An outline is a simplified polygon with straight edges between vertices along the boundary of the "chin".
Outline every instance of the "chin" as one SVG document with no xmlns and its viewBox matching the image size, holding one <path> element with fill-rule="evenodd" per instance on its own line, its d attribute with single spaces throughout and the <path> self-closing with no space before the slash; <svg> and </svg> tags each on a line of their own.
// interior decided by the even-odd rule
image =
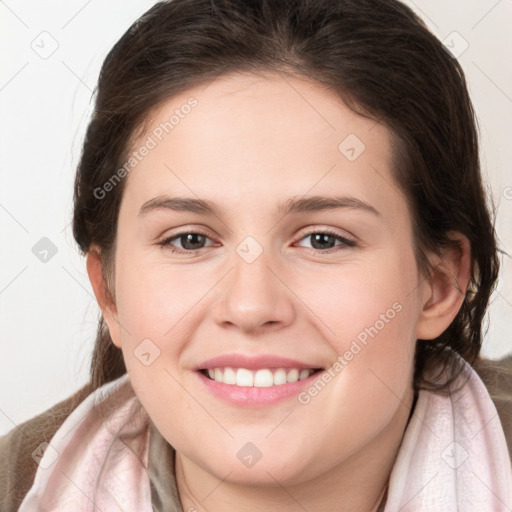
<svg viewBox="0 0 512 512">
<path fill-rule="evenodd" d="M 287 446 L 291 453 L 283 453 L 273 447 L 263 447 L 259 453 L 253 444 L 236 442 L 236 448 L 231 446 L 224 449 L 210 450 L 206 449 L 211 455 L 205 460 L 203 453 L 193 454 L 190 458 L 192 462 L 221 481 L 225 480 L 237 485 L 250 486 L 265 486 L 274 487 L 279 484 L 284 485 L 293 485 L 302 483 L 320 475 L 322 468 L 309 459 L 299 446 L 295 447 Z M 234 456 L 226 456 L 227 452 L 233 453 Z"/>
</svg>

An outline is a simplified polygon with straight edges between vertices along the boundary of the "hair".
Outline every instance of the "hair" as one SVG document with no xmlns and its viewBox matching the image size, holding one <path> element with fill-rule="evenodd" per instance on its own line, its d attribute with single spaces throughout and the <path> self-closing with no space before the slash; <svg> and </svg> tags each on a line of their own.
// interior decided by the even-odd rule
<svg viewBox="0 0 512 512">
<path fill-rule="evenodd" d="M 126 178 L 111 188 L 105 200 L 95 194 L 129 158 L 131 144 L 142 132 L 155 109 L 170 97 L 231 72 L 275 72 L 311 79 L 337 94 L 355 113 L 384 124 L 393 136 L 393 176 L 407 202 L 412 219 L 415 257 L 421 277 L 429 278 L 434 270 L 426 257 L 430 251 L 440 255 L 444 249 L 460 247 L 451 235 L 458 232 L 468 238 L 471 250 L 471 278 L 461 309 L 447 329 L 434 340 L 416 340 L 414 388 L 442 390 L 459 375 L 461 357 L 473 365 L 481 350 L 484 315 L 498 276 L 499 262 L 495 229 L 480 173 L 477 122 L 461 66 L 410 8 L 395 0 L 175 0 L 156 3 L 124 33 L 105 58 L 97 85 L 94 111 L 86 133 L 74 187 L 73 235 L 84 255 L 95 245 L 99 250 L 108 291 L 115 301 L 114 279 L 117 221 Z M 113 344 L 101 313 L 90 370 L 92 390 L 126 373 L 122 352 Z M 446 371 L 450 379 L 440 385 L 436 376 Z"/>
</svg>

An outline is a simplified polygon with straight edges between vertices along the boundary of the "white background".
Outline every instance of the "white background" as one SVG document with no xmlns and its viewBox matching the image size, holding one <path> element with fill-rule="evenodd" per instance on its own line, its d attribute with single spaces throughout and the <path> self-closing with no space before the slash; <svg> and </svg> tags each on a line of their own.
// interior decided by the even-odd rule
<svg viewBox="0 0 512 512">
<path fill-rule="evenodd" d="M 3 49 L 0 55 L 0 97 L 1 119 L 0 146 L 1 183 L 0 190 L 0 435 L 70 395 L 87 382 L 99 311 L 86 272 L 84 259 L 80 257 L 71 232 L 73 179 L 87 122 L 92 109 L 92 94 L 102 62 L 108 51 L 134 20 L 155 2 L 140 0 L 70 0 L 37 1 L 5 0 L 0 3 L 0 34 Z M 470 46 L 458 57 L 465 71 L 480 124 L 482 167 L 498 209 L 497 227 L 502 249 L 512 254 L 512 130 L 512 30 L 512 0 L 417 0 L 405 2 L 423 17 L 432 31 L 442 40 L 453 41 L 455 51 L 461 51 L 466 43 Z M 486 357 L 498 358 L 512 352 L 510 332 L 512 312 L 512 267 L 510 257 L 505 255 L 498 290 L 493 295 L 483 353 Z M 47 263 L 40 262 L 31 249 L 43 237 L 49 237 L 58 251 Z M 55 47 L 54 54 L 44 55 Z"/>
</svg>

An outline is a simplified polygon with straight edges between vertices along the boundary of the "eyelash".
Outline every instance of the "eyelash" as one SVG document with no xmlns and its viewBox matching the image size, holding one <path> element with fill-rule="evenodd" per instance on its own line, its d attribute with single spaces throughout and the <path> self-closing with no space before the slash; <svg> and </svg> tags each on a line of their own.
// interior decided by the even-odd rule
<svg viewBox="0 0 512 512">
<path fill-rule="evenodd" d="M 316 234 L 323 234 L 331 236 L 342 242 L 341 244 L 332 248 L 325 250 L 310 248 L 305 248 L 317 253 L 322 253 L 322 254 L 335 252 L 346 247 L 354 247 L 358 244 L 354 240 L 346 238 L 331 230 L 327 229 L 323 229 L 321 230 L 311 231 L 302 236 L 299 241 Z M 183 231 L 172 236 L 157 242 L 157 245 L 167 249 L 172 253 L 190 254 L 195 253 L 208 247 L 203 247 L 196 250 L 186 250 L 177 248 L 171 245 L 172 241 L 180 238 L 181 236 L 189 234 L 198 234 L 207 238 L 211 238 L 207 234 L 199 230 L 200 231 Z"/>
</svg>

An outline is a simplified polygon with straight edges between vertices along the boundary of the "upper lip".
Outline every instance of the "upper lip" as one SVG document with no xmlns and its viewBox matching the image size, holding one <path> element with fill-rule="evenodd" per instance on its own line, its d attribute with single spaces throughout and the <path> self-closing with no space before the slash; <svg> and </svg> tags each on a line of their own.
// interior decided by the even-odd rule
<svg viewBox="0 0 512 512">
<path fill-rule="evenodd" d="M 285 358 L 273 355 L 248 356 L 240 354 L 225 354 L 206 360 L 195 368 L 198 370 L 227 367 L 252 369 L 275 368 L 319 369 L 321 366 L 289 358 Z"/>
</svg>

